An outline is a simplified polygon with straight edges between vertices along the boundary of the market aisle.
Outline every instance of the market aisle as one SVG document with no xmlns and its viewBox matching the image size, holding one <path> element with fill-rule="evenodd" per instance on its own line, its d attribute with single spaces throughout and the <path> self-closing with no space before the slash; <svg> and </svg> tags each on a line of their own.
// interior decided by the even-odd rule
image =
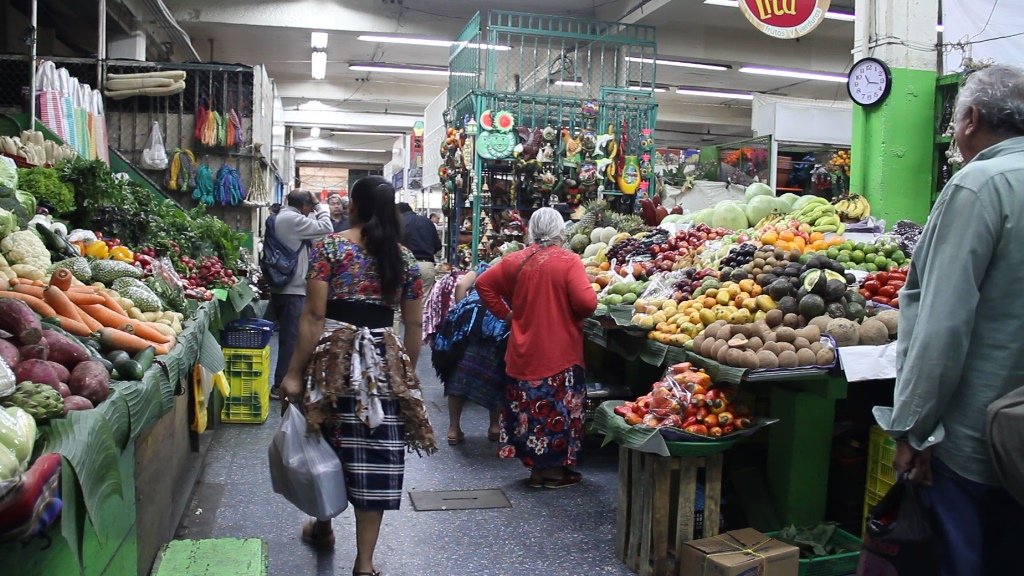
<svg viewBox="0 0 1024 576">
<path fill-rule="evenodd" d="M 477 407 L 467 409 L 462 420 L 467 442 L 454 448 L 443 441 L 448 418 L 442 390 L 425 355 L 417 369 L 423 381 L 429 414 L 442 443 L 440 452 L 428 458 L 408 457 L 404 489 L 411 490 L 503 489 L 513 506 L 509 509 L 416 513 L 407 497 L 400 511 L 386 513 L 377 555 L 378 565 L 385 576 L 535 576 L 632 575 L 614 555 L 615 503 L 618 489 L 615 448 L 600 450 L 596 442 L 587 443 L 583 485 L 562 490 L 530 490 L 520 483 L 526 471 L 517 461 L 500 461 L 494 454 L 495 444 L 486 441 L 487 414 Z M 280 421 L 275 409 L 263 426 L 225 425 L 217 430 L 202 474 L 176 538 L 259 537 L 269 542 L 271 575 L 349 575 L 354 557 L 354 521 L 351 507 L 334 522 L 338 545 L 335 553 L 318 556 L 297 537 L 304 516 L 271 490 L 265 450 Z"/>
</svg>

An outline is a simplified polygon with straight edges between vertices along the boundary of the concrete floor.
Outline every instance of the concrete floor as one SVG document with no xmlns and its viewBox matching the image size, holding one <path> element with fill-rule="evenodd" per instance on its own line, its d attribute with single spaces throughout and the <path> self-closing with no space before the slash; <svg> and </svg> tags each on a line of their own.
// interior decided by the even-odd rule
<svg viewBox="0 0 1024 576">
<path fill-rule="evenodd" d="M 495 456 L 496 444 L 486 440 L 487 414 L 475 405 L 464 411 L 462 426 L 467 435 L 466 443 L 452 448 L 444 442 L 447 425 L 447 411 L 442 388 L 429 363 L 429 350 L 425 349 L 418 367 L 431 420 L 442 446 L 437 454 L 427 457 L 407 456 L 405 490 L 503 489 L 513 507 L 489 510 L 416 512 L 407 497 L 400 511 L 386 513 L 376 556 L 377 567 L 387 576 L 526 576 L 549 575 L 566 576 L 633 575 L 615 556 L 614 546 L 617 487 L 617 453 L 614 446 L 600 449 L 596 442 L 588 443 L 581 469 L 585 479 L 580 486 L 559 490 L 530 490 L 520 482 L 529 474 L 518 461 L 502 461 Z M 259 537 L 269 544 L 270 572 L 272 576 L 350 574 L 355 554 L 353 513 L 351 507 L 334 520 L 337 543 L 335 553 L 318 554 L 297 538 L 304 515 L 271 491 L 266 450 L 280 420 L 276 402 L 266 423 L 259 425 L 223 425 L 217 430 L 200 479 L 176 538 Z"/>
</svg>

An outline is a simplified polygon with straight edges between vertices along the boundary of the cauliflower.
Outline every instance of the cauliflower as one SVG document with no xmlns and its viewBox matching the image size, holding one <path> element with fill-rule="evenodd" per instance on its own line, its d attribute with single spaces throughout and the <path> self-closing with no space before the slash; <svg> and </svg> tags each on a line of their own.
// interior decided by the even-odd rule
<svg viewBox="0 0 1024 576">
<path fill-rule="evenodd" d="M 50 254 L 40 238 L 30 231 L 22 230 L 13 233 L 4 238 L 0 243 L 0 250 L 11 265 L 18 264 L 25 264 L 41 270 L 48 270 L 51 265 Z"/>
</svg>

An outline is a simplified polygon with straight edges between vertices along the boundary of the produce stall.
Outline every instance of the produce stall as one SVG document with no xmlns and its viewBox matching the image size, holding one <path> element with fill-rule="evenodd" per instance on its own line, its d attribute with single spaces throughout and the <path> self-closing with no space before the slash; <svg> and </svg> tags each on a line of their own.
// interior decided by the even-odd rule
<svg viewBox="0 0 1024 576">
<path fill-rule="evenodd" d="M 212 382 L 228 394 L 222 374 L 224 359 L 215 336 L 224 320 L 239 316 L 254 297 L 240 260 L 240 237 L 219 220 L 161 200 L 125 178 L 116 177 L 101 161 L 69 160 L 55 165 L 16 170 L 0 157 L 0 309 L 0 489 L 4 496 L 0 508 L 0 559 L 22 567 L 20 574 L 146 574 L 160 546 L 170 539 L 184 509 L 202 454 L 200 433 L 206 428 L 209 388 L 200 387 L 200 373 L 214 374 Z"/>
<path fill-rule="evenodd" d="M 593 407 L 596 429 L 628 449 L 670 456 L 675 442 L 704 443 L 724 449 L 751 435 L 751 425 L 763 422 L 767 487 L 782 525 L 811 526 L 825 519 L 836 403 L 848 395 L 847 371 L 856 374 L 850 381 L 885 378 L 879 364 L 890 361 L 898 323 L 899 294 L 920 227 L 903 221 L 888 235 L 844 235 L 846 229 L 869 217 L 870 207 L 863 198 L 836 198 L 833 202 L 813 196 L 776 195 L 770 187 L 756 183 L 747 188 L 742 201 L 728 201 L 683 215 L 662 215 L 659 227 L 632 233 L 615 229 L 596 205 L 574 230 L 568 246 L 580 253 L 599 301 L 597 312 L 584 323 L 588 362 L 595 379 L 628 386 L 631 396 Z M 683 365 L 704 371 L 713 386 L 665 385 L 667 375 Z M 733 398 L 757 401 L 758 413 L 729 405 Z M 873 363 L 866 371 L 860 362 Z"/>
</svg>

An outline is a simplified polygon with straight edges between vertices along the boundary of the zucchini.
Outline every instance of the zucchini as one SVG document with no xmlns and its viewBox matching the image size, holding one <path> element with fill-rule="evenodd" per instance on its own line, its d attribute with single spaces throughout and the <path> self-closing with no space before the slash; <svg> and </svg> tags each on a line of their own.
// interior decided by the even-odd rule
<svg viewBox="0 0 1024 576">
<path fill-rule="evenodd" d="M 133 360 L 140 365 L 143 372 L 148 371 L 154 361 L 156 354 L 154 346 L 150 346 L 145 349 L 137 353 Z"/>
<path fill-rule="evenodd" d="M 114 370 L 118 373 L 118 380 L 138 381 L 143 378 L 145 371 L 140 363 L 130 358 L 122 360 L 114 364 Z"/>
<path fill-rule="evenodd" d="M 34 227 L 36 232 L 40 237 L 47 249 L 61 256 L 61 259 L 81 256 L 78 250 L 64 238 L 40 222 L 37 222 Z"/>
<path fill-rule="evenodd" d="M 115 365 L 120 362 L 131 358 L 131 356 L 126 352 L 122 350 L 115 350 L 104 356 L 108 361 Z"/>
</svg>

